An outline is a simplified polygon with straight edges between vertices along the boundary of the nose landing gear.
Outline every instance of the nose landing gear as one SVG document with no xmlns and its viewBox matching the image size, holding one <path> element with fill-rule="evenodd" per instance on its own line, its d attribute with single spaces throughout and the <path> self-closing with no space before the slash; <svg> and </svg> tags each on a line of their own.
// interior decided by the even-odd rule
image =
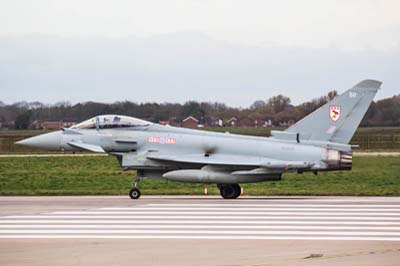
<svg viewBox="0 0 400 266">
<path fill-rule="evenodd" d="M 139 199 L 141 195 L 141 193 L 139 189 L 137 188 L 139 181 L 140 183 L 140 178 L 136 178 L 134 183 L 134 187 L 129 191 L 129 195 L 131 199 Z"/>
<path fill-rule="evenodd" d="M 129 195 L 131 199 L 139 199 L 141 195 L 141 193 L 139 189 L 135 187 L 133 188 L 129 191 Z"/>
<path fill-rule="evenodd" d="M 220 195 L 225 199 L 235 199 L 239 197 L 241 193 L 241 188 L 239 184 L 217 184 L 217 188 L 218 187 L 220 191 Z"/>
</svg>

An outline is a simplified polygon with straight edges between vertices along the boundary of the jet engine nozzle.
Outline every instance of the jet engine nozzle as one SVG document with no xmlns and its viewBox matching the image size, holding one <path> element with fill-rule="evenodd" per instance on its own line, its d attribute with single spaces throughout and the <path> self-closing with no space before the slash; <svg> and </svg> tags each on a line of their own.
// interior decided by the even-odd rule
<svg viewBox="0 0 400 266">
<path fill-rule="evenodd" d="M 327 151 L 326 162 L 328 166 L 327 168 L 330 170 L 351 170 L 352 168 L 352 152 L 346 152 L 328 149 Z"/>
</svg>

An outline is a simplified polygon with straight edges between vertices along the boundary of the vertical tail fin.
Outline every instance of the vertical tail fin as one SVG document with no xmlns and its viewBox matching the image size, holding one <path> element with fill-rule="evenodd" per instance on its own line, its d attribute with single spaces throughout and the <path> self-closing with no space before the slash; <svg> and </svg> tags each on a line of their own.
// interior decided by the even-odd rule
<svg viewBox="0 0 400 266">
<path fill-rule="evenodd" d="M 364 80 L 334 99 L 318 109 L 287 129 L 286 132 L 299 133 L 300 135 L 307 136 L 308 140 L 330 141 L 340 143 L 349 143 L 357 128 L 368 109 L 374 97 L 381 86 L 382 82 L 374 80 Z"/>
</svg>

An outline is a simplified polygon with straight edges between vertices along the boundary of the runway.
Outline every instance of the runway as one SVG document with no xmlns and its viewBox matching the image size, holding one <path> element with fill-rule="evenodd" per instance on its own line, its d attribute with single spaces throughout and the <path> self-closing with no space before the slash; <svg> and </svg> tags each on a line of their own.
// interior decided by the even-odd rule
<svg viewBox="0 0 400 266">
<path fill-rule="evenodd" d="M 238 200 L 223 200 L 216 197 L 145 197 L 134 202 L 126 197 L 4 197 L 0 198 L 0 265 L 22 265 L 29 260 L 29 265 L 71 265 L 54 257 L 57 253 L 65 255 L 76 252 L 86 254 L 83 258 L 67 257 L 68 262 L 79 260 L 91 265 L 90 258 L 100 265 L 109 265 L 107 255 L 116 259 L 117 264 L 123 264 L 131 259 L 140 262 L 134 265 L 156 265 L 161 260 L 170 262 L 162 265 L 299 265 L 307 261 L 307 265 L 337 265 L 344 261 L 348 265 L 397 265 L 400 258 L 400 198 L 340 197 L 244 197 Z"/>
</svg>

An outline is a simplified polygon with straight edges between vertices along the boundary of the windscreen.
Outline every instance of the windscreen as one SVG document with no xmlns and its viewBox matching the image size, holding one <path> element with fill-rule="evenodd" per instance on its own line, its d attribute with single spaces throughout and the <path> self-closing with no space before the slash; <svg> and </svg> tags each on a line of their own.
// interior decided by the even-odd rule
<svg viewBox="0 0 400 266">
<path fill-rule="evenodd" d="M 123 128 L 132 127 L 147 126 L 151 124 L 151 122 L 131 117 L 118 115 L 101 115 L 82 122 L 70 128 L 87 129 L 97 128 L 96 127 L 97 125 L 99 129 L 114 128 Z"/>
</svg>

